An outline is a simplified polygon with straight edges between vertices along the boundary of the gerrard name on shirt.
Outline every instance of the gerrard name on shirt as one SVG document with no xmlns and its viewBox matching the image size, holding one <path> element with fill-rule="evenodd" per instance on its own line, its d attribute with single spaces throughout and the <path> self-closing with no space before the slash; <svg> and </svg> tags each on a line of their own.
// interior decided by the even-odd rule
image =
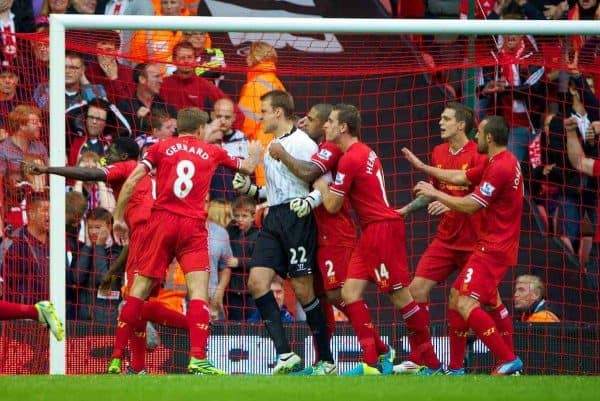
<svg viewBox="0 0 600 401">
<path fill-rule="evenodd" d="M 205 160 L 209 159 L 209 154 L 207 153 L 200 147 L 196 148 L 194 146 L 188 147 L 188 145 L 183 143 L 177 143 L 167 148 L 165 152 L 167 156 L 171 156 L 181 151 L 184 151 L 188 153 L 192 153 L 197 155 L 201 158 Z"/>
</svg>

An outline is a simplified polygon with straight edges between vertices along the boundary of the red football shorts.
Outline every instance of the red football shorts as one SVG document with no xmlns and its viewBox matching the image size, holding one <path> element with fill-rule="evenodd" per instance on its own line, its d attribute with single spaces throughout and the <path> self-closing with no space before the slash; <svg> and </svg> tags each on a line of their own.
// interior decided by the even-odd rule
<svg viewBox="0 0 600 401">
<path fill-rule="evenodd" d="M 184 274 L 195 271 L 209 271 L 208 244 L 208 235 L 205 221 L 178 215 L 165 211 L 153 211 L 147 224 L 140 231 L 140 243 L 131 259 L 131 269 L 138 274 L 162 280 L 165 276 L 165 272 L 173 258 L 176 257 L 182 268 Z"/>
<path fill-rule="evenodd" d="M 348 267 L 347 278 L 366 280 L 372 280 L 377 284 L 381 292 L 388 292 L 409 286 L 410 280 L 408 270 L 405 243 L 405 228 L 403 220 L 380 221 L 371 223 L 363 230 L 356 247 L 353 251 Z"/>
<path fill-rule="evenodd" d="M 317 250 L 317 263 L 320 273 L 320 279 L 315 278 L 315 293 L 322 294 L 326 291 L 337 289 L 342 287 L 346 277 L 347 269 L 354 248 L 343 246 L 331 245 L 319 246 Z"/>
<path fill-rule="evenodd" d="M 415 276 L 420 277 L 437 282 L 444 282 L 455 270 L 461 270 L 465 265 L 472 252 L 472 251 L 457 250 L 446 247 L 442 241 L 434 239 L 420 258 L 416 269 Z"/>
<path fill-rule="evenodd" d="M 495 306 L 497 302 L 497 290 L 500 283 L 508 270 L 509 266 L 503 263 L 499 263 L 491 257 L 487 255 L 475 252 L 471 256 L 462 270 L 454 282 L 453 287 L 458 291 L 460 295 L 468 296 L 478 301 L 483 305 Z"/>
<path fill-rule="evenodd" d="M 147 221 L 149 220 L 151 211 L 145 207 L 138 207 L 136 208 L 126 208 L 124 218 L 130 232 L 130 236 L 133 236 L 133 233 L 140 228 L 146 225 Z"/>
</svg>

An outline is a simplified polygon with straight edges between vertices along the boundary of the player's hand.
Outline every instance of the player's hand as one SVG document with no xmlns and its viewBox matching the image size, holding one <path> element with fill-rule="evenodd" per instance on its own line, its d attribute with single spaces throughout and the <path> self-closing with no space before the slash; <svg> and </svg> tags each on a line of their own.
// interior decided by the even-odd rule
<svg viewBox="0 0 600 401">
<path fill-rule="evenodd" d="M 128 238 L 129 231 L 126 223 L 122 220 L 115 220 L 113 224 L 113 231 L 116 243 L 120 245 L 127 245 L 129 242 L 129 236 Z"/>
<path fill-rule="evenodd" d="M 290 203 L 290 210 L 296 213 L 296 214 L 300 219 L 310 214 L 312 210 L 315 206 L 316 200 L 310 195 L 304 198 L 297 198 L 293 199 Z"/>
<path fill-rule="evenodd" d="M 260 161 L 264 153 L 264 148 L 260 141 L 256 140 L 253 140 L 249 142 L 248 143 L 247 149 L 248 153 L 248 157 L 251 158 L 258 160 L 256 162 Z"/>
<path fill-rule="evenodd" d="M 305 116 L 303 117 L 297 121 L 296 125 L 299 129 L 304 130 L 304 128 L 308 125 L 309 119 L 308 121 L 308 116 Z"/>
<path fill-rule="evenodd" d="M 404 156 L 413 167 L 419 170 L 421 170 L 427 165 L 424 163 L 411 151 L 405 147 L 401 149 L 401 150 Z"/>
<path fill-rule="evenodd" d="M 437 216 L 442 214 L 450 210 L 450 208 L 449 208 L 440 202 L 438 201 L 434 201 L 428 204 L 428 212 L 430 215 Z"/>
<path fill-rule="evenodd" d="M 22 164 L 22 168 L 24 173 L 26 174 L 33 175 L 37 175 L 46 174 L 48 170 L 49 169 L 45 166 L 38 163 L 32 162 L 27 162 L 23 161 Z"/>
<path fill-rule="evenodd" d="M 232 181 L 233 188 L 241 194 L 251 196 L 249 197 L 254 197 L 258 191 L 258 187 L 251 183 L 250 177 L 247 176 L 240 173 L 236 173 Z"/>
<path fill-rule="evenodd" d="M 421 181 L 417 183 L 417 184 L 414 188 L 415 195 L 418 196 L 425 196 L 434 199 L 437 191 L 430 182 Z"/>
<path fill-rule="evenodd" d="M 568 133 L 572 132 L 576 132 L 576 131 L 578 127 L 577 119 L 573 117 L 569 117 L 569 118 L 564 119 L 564 127 L 566 132 Z"/>
<path fill-rule="evenodd" d="M 109 292 L 115 282 L 116 276 L 115 276 L 111 274 L 107 273 L 102 276 L 98 289 L 100 293 L 105 293 Z"/>
<path fill-rule="evenodd" d="M 399 209 L 395 209 L 395 212 L 399 214 L 399 215 L 404 217 L 406 214 L 406 206 L 403 207 Z"/>
<path fill-rule="evenodd" d="M 269 153 L 272 158 L 279 161 L 281 157 L 286 151 L 282 144 L 276 141 L 273 141 L 270 145 L 268 151 L 269 149 Z"/>
</svg>

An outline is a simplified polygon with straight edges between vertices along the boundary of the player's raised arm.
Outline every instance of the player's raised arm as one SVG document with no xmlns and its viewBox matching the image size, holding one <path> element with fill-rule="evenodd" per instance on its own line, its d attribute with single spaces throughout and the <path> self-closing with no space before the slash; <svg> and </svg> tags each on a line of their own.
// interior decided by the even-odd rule
<svg viewBox="0 0 600 401">
<path fill-rule="evenodd" d="M 297 177 L 308 183 L 312 183 L 323 174 L 320 168 L 314 163 L 310 161 L 300 160 L 295 158 L 287 152 L 280 142 L 273 141 L 269 147 L 269 154 L 275 159 L 280 161 Z"/>
<path fill-rule="evenodd" d="M 462 197 L 451 196 L 433 187 L 432 183 L 421 181 L 415 186 L 414 190 L 417 196 L 424 196 L 433 200 L 437 200 L 451 209 L 462 213 L 473 214 L 483 207 L 469 195 Z"/>
<path fill-rule="evenodd" d="M 252 174 L 257 166 L 261 160 L 264 150 L 260 142 L 255 140 L 256 141 L 250 141 L 248 145 L 248 157 L 242 160 L 239 171 L 244 174 Z"/>
<path fill-rule="evenodd" d="M 128 228 L 124 220 L 124 214 L 125 208 L 134 190 L 137 185 L 147 173 L 147 169 L 143 164 L 139 164 L 134 170 L 124 184 L 122 188 L 116 205 L 113 214 L 114 221 L 113 226 L 114 233 L 117 241 L 120 244 L 127 240 L 128 236 Z"/>
<path fill-rule="evenodd" d="M 62 176 L 66 178 L 83 181 L 106 181 L 106 174 L 103 169 L 92 167 L 63 167 L 45 166 L 34 163 L 27 162 L 23 162 L 23 169 L 28 174 L 34 175 L 51 174 Z"/>
<path fill-rule="evenodd" d="M 572 117 L 564 120 L 564 125 L 567 138 L 567 152 L 570 163 L 576 170 L 588 175 L 593 176 L 594 174 L 594 168 L 595 160 L 591 158 L 586 157 L 582 148 L 577 131 L 577 120 Z M 594 122 L 592 126 L 596 133 L 600 132 L 600 121 L 598 122 Z"/>
<path fill-rule="evenodd" d="M 466 172 L 463 170 L 454 170 L 437 168 L 426 164 L 422 161 L 407 148 L 402 148 L 402 153 L 412 166 L 421 171 L 441 181 L 457 185 L 470 185 L 472 184 L 468 178 Z"/>
</svg>

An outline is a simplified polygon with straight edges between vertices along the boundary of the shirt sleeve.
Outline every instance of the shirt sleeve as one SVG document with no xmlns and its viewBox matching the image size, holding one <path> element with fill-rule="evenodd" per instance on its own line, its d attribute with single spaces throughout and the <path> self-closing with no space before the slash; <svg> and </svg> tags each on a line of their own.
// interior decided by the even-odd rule
<svg viewBox="0 0 600 401">
<path fill-rule="evenodd" d="M 289 141 L 289 149 L 286 149 L 294 158 L 305 161 L 310 161 L 315 152 L 317 152 L 318 148 L 317 144 L 308 137 L 308 135 L 302 136 L 299 134 L 295 134 L 298 136 L 292 136 Z"/>
<path fill-rule="evenodd" d="M 470 196 L 483 207 L 487 207 L 504 189 L 510 179 L 509 174 L 510 170 L 506 169 L 501 163 L 493 163 L 488 166 L 484 173 L 478 186 L 476 186 Z"/>
<path fill-rule="evenodd" d="M 472 185 L 478 185 L 482 182 L 483 175 L 488 163 L 488 157 L 481 157 L 476 165 L 468 169 L 465 173 L 467 178 Z"/>
<path fill-rule="evenodd" d="M 357 161 L 353 158 L 351 154 L 347 153 L 340 158 L 338 165 L 338 170 L 336 175 L 334 181 L 330 187 L 331 192 L 335 193 L 336 195 L 343 196 L 350 190 L 353 181 L 356 175 L 357 170 Z"/>
<path fill-rule="evenodd" d="M 334 144 L 330 142 L 324 142 L 317 152 L 313 154 L 311 158 L 311 162 L 318 166 L 322 173 L 325 173 L 332 170 L 337 164 L 342 154 L 341 150 Z"/>
<path fill-rule="evenodd" d="M 241 159 L 234 157 L 229 155 L 225 149 L 221 148 L 215 146 L 214 148 L 216 151 L 216 159 L 218 164 L 236 171 L 240 169 L 241 165 Z"/>
</svg>

